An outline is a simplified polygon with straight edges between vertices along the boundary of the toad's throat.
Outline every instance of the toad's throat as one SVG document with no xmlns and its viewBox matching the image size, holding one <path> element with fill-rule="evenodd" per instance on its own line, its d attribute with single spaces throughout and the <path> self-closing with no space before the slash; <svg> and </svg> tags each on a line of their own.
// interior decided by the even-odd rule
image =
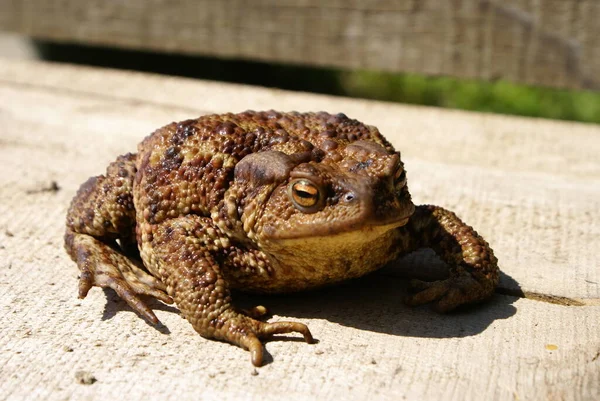
<svg viewBox="0 0 600 401">
<path fill-rule="evenodd" d="M 272 271 L 263 277 L 254 276 L 250 282 L 243 280 L 243 286 L 235 285 L 246 290 L 256 292 L 283 292 L 296 291 L 319 287 L 364 275 L 373 271 L 396 258 L 399 232 L 397 228 L 405 224 L 410 218 L 406 217 L 398 221 L 377 225 L 367 225 L 357 230 L 324 236 L 310 236 L 267 241 L 260 246 L 272 259 Z"/>
<path fill-rule="evenodd" d="M 282 248 L 289 250 L 293 249 L 302 251 L 312 249 L 310 247 L 325 248 L 329 254 L 333 248 L 342 249 L 350 247 L 362 246 L 362 244 L 369 244 L 373 242 L 382 241 L 392 231 L 407 224 L 409 220 L 410 216 L 392 222 L 388 222 L 381 224 L 367 224 L 357 229 L 336 233 L 324 235 L 314 234 L 311 236 L 302 236 L 283 238 L 277 238 L 267 242 L 269 244 L 264 244 L 267 248 L 273 246 L 279 249 Z"/>
</svg>

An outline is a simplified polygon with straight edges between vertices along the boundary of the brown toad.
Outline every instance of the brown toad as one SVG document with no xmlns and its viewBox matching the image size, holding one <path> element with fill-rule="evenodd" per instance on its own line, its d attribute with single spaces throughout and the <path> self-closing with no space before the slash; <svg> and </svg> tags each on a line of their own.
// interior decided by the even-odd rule
<svg viewBox="0 0 600 401">
<path fill-rule="evenodd" d="M 449 266 L 450 278 L 432 283 L 412 282 L 418 292 L 407 301 L 413 305 L 436 301 L 438 310 L 445 311 L 490 297 L 498 280 L 497 261 L 485 240 L 452 213 L 434 205 L 413 206 L 406 182 L 406 173 L 399 154 L 376 129 L 340 114 L 257 112 L 248 111 L 240 114 L 211 115 L 165 126 L 146 138 L 138 147 L 138 153 L 121 156 L 108 167 L 106 176 L 93 177 L 81 186 L 68 211 L 65 247 L 80 269 L 79 296 L 84 298 L 92 286 L 110 287 L 134 309 L 152 323 L 159 323 L 155 315 L 138 295 L 150 295 L 168 303 L 175 302 L 183 315 L 201 336 L 228 341 L 250 350 L 254 366 L 262 363 L 262 339 L 278 333 L 300 332 L 310 344 L 312 336 L 305 324 L 290 322 L 268 323 L 255 319 L 266 311 L 262 306 L 246 312 L 234 308 L 229 289 L 268 293 L 296 291 L 326 285 L 364 275 L 405 254 L 424 247 L 432 248 Z M 134 256 L 138 250 L 143 264 Z"/>
</svg>

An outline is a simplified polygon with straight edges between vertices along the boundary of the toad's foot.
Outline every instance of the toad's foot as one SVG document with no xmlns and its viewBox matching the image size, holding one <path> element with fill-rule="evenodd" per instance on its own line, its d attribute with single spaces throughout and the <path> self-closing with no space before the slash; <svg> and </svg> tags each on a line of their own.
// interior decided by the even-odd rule
<svg viewBox="0 0 600 401">
<path fill-rule="evenodd" d="M 215 334 L 216 337 L 221 337 L 225 340 L 247 349 L 251 354 L 251 361 L 253 365 L 258 367 L 262 365 L 263 357 L 263 344 L 261 340 L 267 340 L 277 334 L 284 334 L 297 332 L 303 335 L 305 341 L 310 344 L 314 342 L 313 336 L 306 325 L 298 322 L 262 322 L 243 315 L 232 312 L 234 314 L 225 313 L 231 317 L 224 316 L 222 327 Z"/>
<path fill-rule="evenodd" d="M 441 312 L 446 312 L 464 304 L 479 302 L 491 296 L 499 279 L 498 261 L 489 245 L 474 229 L 463 222 L 453 213 L 440 207 L 429 205 L 422 205 L 417 207 L 407 226 L 400 228 L 400 232 L 406 237 L 399 243 L 412 243 L 413 248 L 432 248 L 440 258 L 447 263 L 450 275 L 448 279 L 429 283 L 417 280 L 413 280 L 411 284 L 416 293 L 407 299 L 407 304 L 412 305 L 419 305 L 437 300 L 436 309 Z"/>
<path fill-rule="evenodd" d="M 146 295 L 156 298 L 168 304 L 173 304 L 173 299 L 165 293 L 165 287 L 161 282 L 137 266 L 117 250 L 89 235 L 73 233 L 67 233 L 71 236 L 70 241 L 76 261 L 81 272 L 79 282 L 79 298 L 85 298 L 90 289 L 94 286 L 113 289 L 133 309 L 154 325 L 160 322 L 153 312 L 138 295 Z"/>
<path fill-rule="evenodd" d="M 436 301 L 434 308 L 439 312 L 448 312 L 462 305 L 476 302 L 486 299 L 489 295 L 489 286 L 484 286 L 470 274 L 464 270 L 444 280 L 429 282 L 418 280 L 411 280 L 410 285 L 411 291 L 416 293 L 406 298 L 406 303 L 411 306 L 415 306 Z"/>
</svg>

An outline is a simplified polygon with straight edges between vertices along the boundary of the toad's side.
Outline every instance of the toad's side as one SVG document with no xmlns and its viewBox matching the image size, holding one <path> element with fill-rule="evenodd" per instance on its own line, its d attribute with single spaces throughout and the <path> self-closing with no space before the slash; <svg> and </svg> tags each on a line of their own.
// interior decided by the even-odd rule
<svg viewBox="0 0 600 401">
<path fill-rule="evenodd" d="M 449 265 L 449 279 L 431 283 L 413 282 L 418 292 L 407 301 L 412 305 L 434 301 L 442 312 L 489 297 L 498 281 L 497 261 L 487 243 L 476 232 L 450 212 L 436 206 L 413 206 L 406 183 L 406 174 L 400 156 L 376 129 L 344 116 L 315 113 L 246 112 L 239 114 L 212 115 L 165 126 L 142 141 L 136 154 L 123 155 L 108 167 L 106 175 L 92 178 L 79 189 L 68 212 L 65 246 L 81 271 L 79 294 L 83 298 L 93 285 L 113 288 L 129 305 L 152 322 L 159 322 L 140 297 L 147 294 L 168 303 L 175 302 L 183 315 L 202 336 L 228 341 L 250 350 L 255 366 L 262 362 L 262 340 L 279 333 L 300 332 L 309 343 L 313 336 L 304 324 L 291 322 L 268 323 L 256 319 L 265 312 L 264 306 L 241 312 L 232 305 L 230 288 L 266 293 L 295 291 L 331 284 L 366 274 L 407 253 L 422 247 L 431 247 Z M 130 255 L 138 249 L 143 265 Z"/>
</svg>

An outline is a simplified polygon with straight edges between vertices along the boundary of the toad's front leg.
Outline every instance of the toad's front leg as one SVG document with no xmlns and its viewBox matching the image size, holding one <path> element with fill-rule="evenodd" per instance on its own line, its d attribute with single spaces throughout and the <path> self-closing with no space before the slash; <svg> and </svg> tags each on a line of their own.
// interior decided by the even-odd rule
<svg viewBox="0 0 600 401">
<path fill-rule="evenodd" d="M 461 305 L 481 301 L 491 296 L 499 279 L 497 260 L 487 242 L 471 227 L 462 222 L 454 213 L 439 207 L 430 205 L 423 205 L 418 207 L 404 230 L 411 238 L 411 242 L 418 248 L 432 248 L 442 260 L 449 265 L 450 275 L 449 279 L 433 282 L 425 282 L 418 280 L 412 280 L 411 285 L 417 292 L 406 301 L 411 305 L 417 305 L 437 300 L 436 309 L 442 312 L 450 311 Z"/>
<path fill-rule="evenodd" d="M 260 366 L 262 362 L 263 348 L 260 340 L 277 334 L 300 332 L 308 344 L 314 341 L 307 325 L 295 322 L 283 322 L 267 323 L 256 320 L 242 313 L 233 306 L 228 285 L 221 273 L 221 268 L 218 262 L 233 248 L 229 240 L 208 218 L 192 215 L 188 215 L 170 220 L 160 225 L 154 232 L 149 260 L 167 286 L 167 291 L 174 299 L 182 314 L 202 337 L 224 340 L 250 350 L 252 363 L 256 366 Z M 150 249 L 145 245 L 142 249 L 142 255 Z"/>
</svg>

